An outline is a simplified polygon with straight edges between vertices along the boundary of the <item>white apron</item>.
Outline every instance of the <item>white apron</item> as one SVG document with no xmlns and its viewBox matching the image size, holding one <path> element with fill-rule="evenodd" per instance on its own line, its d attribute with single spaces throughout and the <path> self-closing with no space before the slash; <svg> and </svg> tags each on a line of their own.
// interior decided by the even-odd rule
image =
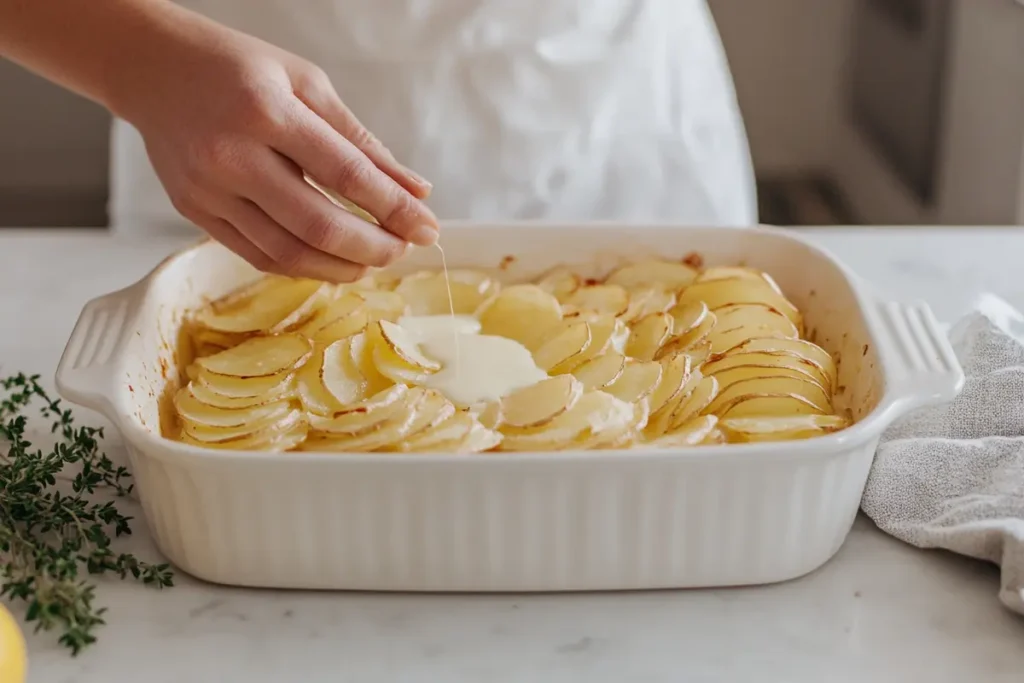
<svg viewBox="0 0 1024 683">
<path fill-rule="evenodd" d="M 305 57 L 325 69 L 345 103 L 406 164 L 435 183 L 429 204 L 440 218 L 653 221 L 714 225 L 740 225 L 756 223 L 754 183 L 746 138 L 725 56 L 705 0 L 182 0 L 183 5 Z M 182 223 L 160 186 L 136 131 L 122 121 L 115 121 L 112 142 L 111 220 L 115 229 L 134 232 L 181 229 Z"/>
</svg>

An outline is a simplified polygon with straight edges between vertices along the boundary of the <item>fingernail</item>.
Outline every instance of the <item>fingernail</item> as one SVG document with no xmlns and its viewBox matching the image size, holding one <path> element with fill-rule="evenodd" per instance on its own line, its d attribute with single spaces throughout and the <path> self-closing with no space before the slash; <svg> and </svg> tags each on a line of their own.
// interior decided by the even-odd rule
<svg viewBox="0 0 1024 683">
<path fill-rule="evenodd" d="M 403 166 L 403 167 L 409 176 L 415 183 L 419 185 L 425 189 L 432 189 L 433 187 L 432 183 L 431 183 L 423 177 L 414 171 L 408 168 Z"/>
<path fill-rule="evenodd" d="M 419 226 L 412 230 L 409 236 L 409 241 L 419 246 L 431 246 L 435 244 L 439 237 L 439 232 L 432 226 L 424 224 Z"/>
</svg>

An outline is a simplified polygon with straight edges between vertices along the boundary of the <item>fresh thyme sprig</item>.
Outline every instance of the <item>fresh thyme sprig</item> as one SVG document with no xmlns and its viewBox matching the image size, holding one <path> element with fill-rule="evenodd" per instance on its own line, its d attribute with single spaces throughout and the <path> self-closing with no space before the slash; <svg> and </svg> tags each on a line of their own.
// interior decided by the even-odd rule
<svg viewBox="0 0 1024 683">
<path fill-rule="evenodd" d="M 94 628 L 103 624 L 104 608 L 94 606 L 95 585 L 81 575 L 114 573 L 123 579 L 129 576 L 159 588 L 173 585 L 169 564 L 146 564 L 131 554 L 115 553 L 111 546 L 113 538 L 130 534 L 130 518 L 121 514 L 112 500 L 96 500 L 105 488 L 119 498 L 131 493 L 130 476 L 125 467 L 118 467 L 98 448 L 103 429 L 75 426 L 71 411 L 62 408 L 59 400 L 52 400 L 40 386 L 37 377 L 20 374 L 0 380 L 0 573 L 0 596 L 26 602 L 26 621 L 36 622 L 36 631 L 60 629 L 59 642 L 75 654 L 95 641 Z M 27 422 L 26 409 L 37 403 L 43 417 L 51 421 L 58 442 L 47 452 L 33 447 L 26 434 Z M 71 493 L 62 493 L 57 487 L 58 477 L 71 480 Z"/>
</svg>

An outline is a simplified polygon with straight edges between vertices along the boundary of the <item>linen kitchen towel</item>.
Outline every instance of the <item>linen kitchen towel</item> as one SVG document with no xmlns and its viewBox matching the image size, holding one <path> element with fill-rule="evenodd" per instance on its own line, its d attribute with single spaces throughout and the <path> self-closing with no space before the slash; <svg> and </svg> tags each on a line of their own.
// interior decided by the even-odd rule
<svg viewBox="0 0 1024 683">
<path fill-rule="evenodd" d="M 862 509 L 884 531 L 919 548 L 941 548 L 1001 565 L 1001 601 L 1012 610 L 1024 614 L 1024 317 L 993 294 L 980 298 L 976 310 L 952 326 L 949 337 L 966 375 L 964 390 L 953 402 L 943 406 L 922 409 L 890 428 L 881 440 L 862 501 Z"/>
</svg>

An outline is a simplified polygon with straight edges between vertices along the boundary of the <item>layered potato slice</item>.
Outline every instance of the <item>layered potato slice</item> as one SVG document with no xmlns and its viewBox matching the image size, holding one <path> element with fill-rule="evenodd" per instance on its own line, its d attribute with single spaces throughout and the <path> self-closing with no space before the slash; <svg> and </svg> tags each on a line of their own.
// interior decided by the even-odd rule
<svg viewBox="0 0 1024 683">
<path fill-rule="evenodd" d="M 644 448 L 686 448 L 712 444 L 786 441 L 823 436 L 850 426 L 835 403 L 839 388 L 837 363 L 827 351 L 804 337 L 803 315 L 769 274 L 743 265 L 696 267 L 689 262 L 650 258 L 617 266 L 599 278 L 585 277 L 568 265 L 554 268 L 527 282 L 506 283 L 498 272 L 482 269 L 426 270 L 403 274 L 376 272 L 353 284 L 335 285 L 268 275 L 192 312 L 187 322 L 191 362 L 173 402 L 178 438 L 190 444 L 216 449 L 342 453 L 472 453 Z M 481 334 L 502 337 L 522 346 L 542 379 L 475 406 L 455 403 L 432 380 L 451 367 L 428 351 L 407 316 L 467 316 Z"/>
</svg>

